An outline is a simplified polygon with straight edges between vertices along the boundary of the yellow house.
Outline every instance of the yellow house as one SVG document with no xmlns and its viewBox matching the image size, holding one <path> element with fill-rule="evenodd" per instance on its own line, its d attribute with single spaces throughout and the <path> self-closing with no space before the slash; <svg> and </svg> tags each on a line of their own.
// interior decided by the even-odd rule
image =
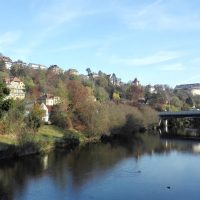
<svg viewBox="0 0 200 200">
<path fill-rule="evenodd" d="M 15 100 L 18 99 L 23 100 L 25 97 L 25 86 L 24 84 L 19 78 L 15 77 L 11 77 L 9 78 L 5 78 L 4 81 L 6 85 L 10 90 L 10 93 L 8 97 L 6 98 L 11 98 Z"/>
<path fill-rule="evenodd" d="M 38 102 L 41 103 L 43 103 L 47 106 L 53 106 L 58 104 L 61 103 L 61 100 L 59 96 L 55 96 L 51 94 L 43 94 L 43 97 L 42 95 L 39 99 L 38 97 Z"/>
</svg>

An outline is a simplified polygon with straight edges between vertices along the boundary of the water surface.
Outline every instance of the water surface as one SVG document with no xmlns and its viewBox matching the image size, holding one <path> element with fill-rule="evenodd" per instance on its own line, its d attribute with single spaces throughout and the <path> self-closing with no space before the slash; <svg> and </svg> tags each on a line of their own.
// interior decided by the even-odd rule
<svg viewBox="0 0 200 200">
<path fill-rule="evenodd" d="M 106 200 L 139 199 L 166 200 L 187 200 L 191 199 L 195 200 L 199 199 L 200 175 L 200 143 L 188 141 L 172 140 L 161 139 L 157 136 L 145 134 L 129 142 L 107 144 L 89 145 L 85 147 L 69 153 L 65 152 L 56 152 L 41 156 L 32 156 L 13 161 L 0 161 L 0 199 L 31 200 L 53 200 L 57 199 L 70 200 Z"/>
</svg>

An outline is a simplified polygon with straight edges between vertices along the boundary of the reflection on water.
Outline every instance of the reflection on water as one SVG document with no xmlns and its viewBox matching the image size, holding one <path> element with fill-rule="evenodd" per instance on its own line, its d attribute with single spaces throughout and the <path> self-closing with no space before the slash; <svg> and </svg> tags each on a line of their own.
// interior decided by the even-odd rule
<svg viewBox="0 0 200 200">
<path fill-rule="evenodd" d="M 77 149 L 71 153 L 63 152 L 56 152 L 41 156 L 32 156 L 13 161 L 0 161 L 0 199 L 12 199 L 27 200 L 40 199 L 44 200 L 48 199 L 99 199 L 116 199 L 194 199 L 198 199 L 198 188 L 200 184 L 200 175 L 199 171 L 200 161 L 200 143 L 196 142 L 175 140 L 165 140 L 156 135 L 144 134 L 123 143 L 115 142 L 107 144 L 89 145 L 81 149 Z"/>
</svg>

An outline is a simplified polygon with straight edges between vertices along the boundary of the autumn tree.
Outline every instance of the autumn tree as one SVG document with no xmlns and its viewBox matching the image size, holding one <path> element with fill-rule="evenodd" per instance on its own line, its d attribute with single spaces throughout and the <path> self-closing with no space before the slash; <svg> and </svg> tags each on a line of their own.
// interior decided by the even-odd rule
<svg viewBox="0 0 200 200">
<path fill-rule="evenodd" d="M 69 94 L 69 101 L 70 99 L 72 109 L 75 111 L 75 110 L 78 111 L 81 109 L 83 102 L 87 101 L 87 100 L 89 96 L 89 92 L 87 88 L 82 85 L 79 81 L 76 81 L 72 80 L 74 81 L 69 81 L 67 85 L 67 87 Z"/>
<path fill-rule="evenodd" d="M 136 102 L 140 99 L 139 98 L 145 97 L 144 96 L 144 89 L 140 86 L 134 85 L 130 85 L 130 86 L 127 90 L 126 95 L 128 99 L 133 101 Z"/>
<path fill-rule="evenodd" d="M 120 99 L 119 93 L 115 92 L 114 91 L 112 98 L 115 103 L 119 103 Z"/>
<path fill-rule="evenodd" d="M 38 128 L 41 126 L 42 122 L 42 117 L 44 116 L 44 112 L 41 108 L 39 104 L 34 104 L 33 108 L 32 109 L 28 115 L 26 119 L 27 127 L 31 128 L 35 131 L 33 132 L 37 132 Z"/>
</svg>

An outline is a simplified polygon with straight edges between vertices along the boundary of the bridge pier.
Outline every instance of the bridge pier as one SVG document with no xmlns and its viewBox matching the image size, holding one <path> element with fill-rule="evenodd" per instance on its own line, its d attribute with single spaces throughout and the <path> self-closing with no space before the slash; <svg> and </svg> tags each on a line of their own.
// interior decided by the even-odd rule
<svg viewBox="0 0 200 200">
<path fill-rule="evenodd" d="M 164 130 L 167 134 L 168 132 L 168 119 L 160 119 L 159 122 L 159 127 L 161 127 L 161 125 L 164 126 Z"/>
<path fill-rule="evenodd" d="M 166 133 L 168 133 L 168 120 L 166 118 L 164 121 L 164 128 Z"/>
</svg>

